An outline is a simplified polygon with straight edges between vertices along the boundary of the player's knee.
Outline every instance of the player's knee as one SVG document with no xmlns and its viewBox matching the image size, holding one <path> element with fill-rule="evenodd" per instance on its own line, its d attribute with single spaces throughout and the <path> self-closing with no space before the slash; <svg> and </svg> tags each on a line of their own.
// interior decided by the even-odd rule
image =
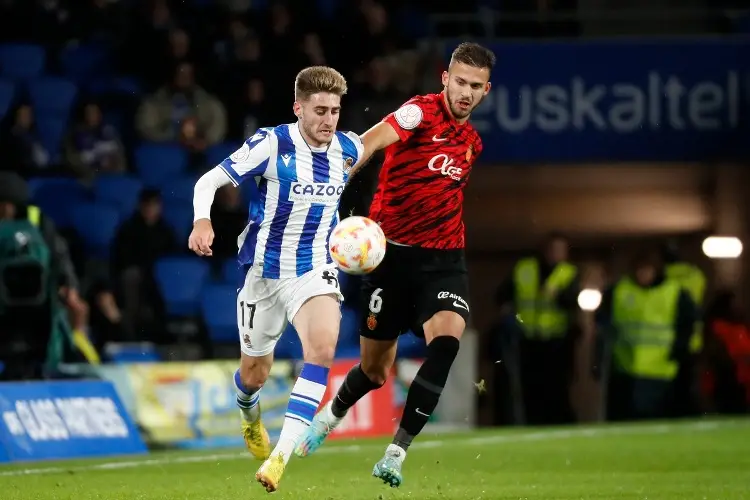
<svg viewBox="0 0 750 500">
<path fill-rule="evenodd" d="M 451 336 L 460 339 L 466 326 L 466 323 L 462 316 L 452 311 L 439 311 L 424 323 L 423 327 L 426 339 L 429 343 L 430 340 L 440 336 Z"/>
<path fill-rule="evenodd" d="M 255 388 L 263 386 L 268 378 L 271 367 L 268 363 L 260 362 L 258 357 L 258 360 L 253 360 L 240 367 L 240 378 L 244 386 L 250 388 Z"/>
<path fill-rule="evenodd" d="M 378 386 L 384 385 L 388 377 L 391 367 L 392 366 L 385 366 L 381 363 L 375 363 L 362 359 L 360 365 L 363 372 L 372 383 Z"/>
<path fill-rule="evenodd" d="M 336 342 L 323 342 L 317 341 L 319 342 L 312 342 L 307 346 L 303 346 L 305 362 L 327 367 L 332 366 L 335 355 Z"/>
</svg>

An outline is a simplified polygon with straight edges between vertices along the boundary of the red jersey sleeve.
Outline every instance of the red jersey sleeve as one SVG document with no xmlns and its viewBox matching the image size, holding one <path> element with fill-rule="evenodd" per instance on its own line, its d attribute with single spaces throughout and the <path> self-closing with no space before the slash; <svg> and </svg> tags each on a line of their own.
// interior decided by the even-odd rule
<svg viewBox="0 0 750 500">
<path fill-rule="evenodd" d="M 390 124 L 398 134 L 401 141 L 405 141 L 421 131 L 430 128 L 439 112 L 438 103 L 429 96 L 416 96 L 405 103 L 399 108 L 385 117 L 383 121 Z"/>
</svg>

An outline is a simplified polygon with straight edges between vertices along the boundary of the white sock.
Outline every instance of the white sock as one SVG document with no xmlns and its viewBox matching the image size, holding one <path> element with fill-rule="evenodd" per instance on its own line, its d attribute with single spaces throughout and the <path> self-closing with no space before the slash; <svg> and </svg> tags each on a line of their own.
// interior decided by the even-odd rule
<svg viewBox="0 0 750 500">
<path fill-rule="evenodd" d="M 234 379 L 237 396 L 237 404 L 240 409 L 243 420 L 247 422 L 254 422 L 260 417 L 259 398 L 260 388 L 249 388 L 245 387 L 241 380 L 239 369 L 235 372 Z"/>
<path fill-rule="evenodd" d="M 298 379 L 293 387 L 279 440 L 271 455 L 282 454 L 285 463 L 287 463 L 300 438 L 311 424 L 317 409 L 325 393 L 329 369 L 321 366 L 305 363 Z"/>
<path fill-rule="evenodd" d="M 407 452 L 402 448 L 395 444 L 389 444 L 386 450 L 386 455 L 388 455 L 397 458 L 401 463 L 405 460 Z"/>
</svg>

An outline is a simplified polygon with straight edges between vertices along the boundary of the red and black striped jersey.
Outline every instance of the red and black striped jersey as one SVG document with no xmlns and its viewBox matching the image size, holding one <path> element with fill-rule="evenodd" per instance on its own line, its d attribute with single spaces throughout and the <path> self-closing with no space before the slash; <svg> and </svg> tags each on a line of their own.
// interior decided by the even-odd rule
<svg viewBox="0 0 750 500">
<path fill-rule="evenodd" d="M 400 140 L 385 149 L 385 160 L 379 175 L 378 185 L 371 205 L 369 217 L 380 224 L 387 238 L 396 243 L 427 248 L 446 249 L 465 248 L 465 234 L 462 216 L 464 193 L 472 166 L 482 150 L 482 143 L 478 133 L 468 121 L 462 124 L 457 122 L 449 110 L 442 93 L 414 97 L 384 119 L 398 133 Z"/>
</svg>

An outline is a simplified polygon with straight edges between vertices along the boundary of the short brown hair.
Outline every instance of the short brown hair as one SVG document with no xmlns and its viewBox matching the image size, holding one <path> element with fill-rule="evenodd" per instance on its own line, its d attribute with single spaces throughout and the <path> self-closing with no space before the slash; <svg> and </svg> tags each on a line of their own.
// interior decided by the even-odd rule
<svg viewBox="0 0 750 500">
<path fill-rule="evenodd" d="M 451 58 L 450 64 L 456 62 L 466 64 L 478 68 L 492 70 L 496 62 L 496 56 L 491 50 L 477 43 L 465 42 L 459 45 L 453 52 Z"/>
<path fill-rule="evenodd" d="M 295 80 L 295 100 L 307 100 L 312 94 L 323 92 L 335 94 L 341 96 L 347 93 L 347 84 L 345 78 L 336 70 L 330 67 L 322 66 L 314 66 L 306 68 L 299 72 Z"/>
</svg>

